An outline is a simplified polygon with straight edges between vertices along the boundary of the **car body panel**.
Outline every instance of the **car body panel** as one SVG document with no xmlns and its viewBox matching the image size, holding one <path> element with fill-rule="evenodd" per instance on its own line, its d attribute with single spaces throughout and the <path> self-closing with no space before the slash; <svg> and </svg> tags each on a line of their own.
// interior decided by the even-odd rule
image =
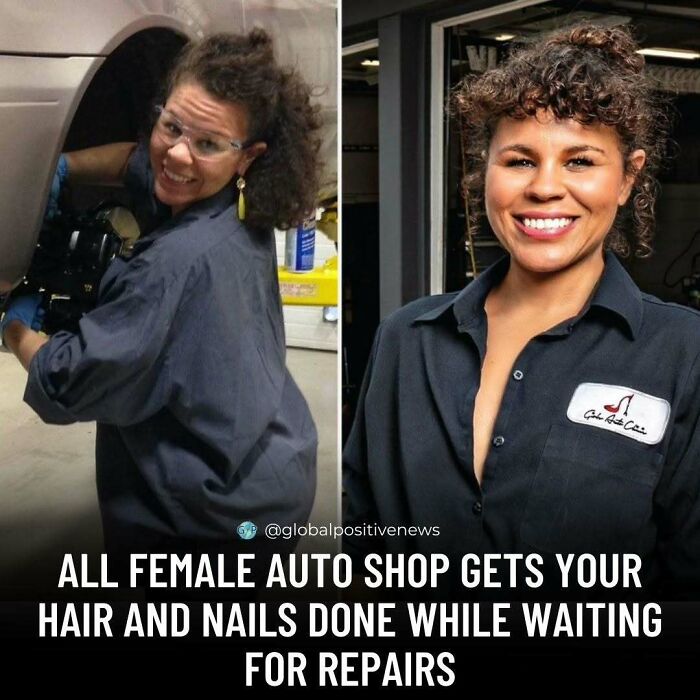
<svg viewBox="0 0 700 700">
<path fill-rule="evenodd" d="M 56 58 L 25 56 L 0 56 L 0 151 L 3 155 L 3 166 L 0 170 L 0 294 L 5 294 L 19 281 L 29 265 L 33 253 L 59 152 L 76 105 L 75 95 L 82 92 L 104 59 L 100 57 L 82 57 Z"/>
</svg>

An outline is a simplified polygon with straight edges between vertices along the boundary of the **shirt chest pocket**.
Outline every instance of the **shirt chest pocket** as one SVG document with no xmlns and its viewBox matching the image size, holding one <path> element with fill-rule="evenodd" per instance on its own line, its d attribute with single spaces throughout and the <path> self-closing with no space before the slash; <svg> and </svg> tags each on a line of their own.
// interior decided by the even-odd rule
<svg viewBox="0 0 700 700">
<path fill-rule="evenodd" d="M 642 446 L 627 438 L 574 425 L 556 424 L 551 427 L 530 491 L 521 525 L 521 537 L 524 542 L 544 552 L 561 553 L 635 552 L 645 526 L 651 522 L 653 493 L 663 462 L 663 455 L 653 448 Z"/>
</svg>

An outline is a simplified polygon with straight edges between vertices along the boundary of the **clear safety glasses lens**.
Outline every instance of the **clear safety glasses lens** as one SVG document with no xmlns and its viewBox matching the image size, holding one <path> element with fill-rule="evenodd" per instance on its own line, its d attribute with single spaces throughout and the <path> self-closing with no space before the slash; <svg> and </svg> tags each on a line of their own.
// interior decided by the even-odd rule
<svg viewBox="0 0 700 700">
<path fill-rule="evenodd" d="M 232 150 L 241 150 L 242 146 L 235 142 L 231 142 L 220 136 L 206 132 L 199 131 L 185 126 L 169 112 L 159 105 L 156 109 L 158 117 L 155 127 L 157 134 L 165 144 L 171 147 L 184 138 L 188 144 L 193 155 L 197 158 L 205 160 L 221 158 Z"/>
</svg>

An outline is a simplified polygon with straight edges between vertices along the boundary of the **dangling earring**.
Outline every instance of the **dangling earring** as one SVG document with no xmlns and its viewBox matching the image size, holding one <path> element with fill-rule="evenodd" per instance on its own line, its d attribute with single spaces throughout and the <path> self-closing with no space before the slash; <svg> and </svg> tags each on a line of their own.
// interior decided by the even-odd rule
<svg viewBox="0 0 700 700">
<path fill-rule="evenodd" d="M 243 176 L 239 176 L 236 182 L 236 186 L 239 192 L 238 201 L 238 216 L 239 220 L 244 221 L 246 214 L 246 205 L 243 191 L 246 185 L 245 180 Z"/>
</svg>

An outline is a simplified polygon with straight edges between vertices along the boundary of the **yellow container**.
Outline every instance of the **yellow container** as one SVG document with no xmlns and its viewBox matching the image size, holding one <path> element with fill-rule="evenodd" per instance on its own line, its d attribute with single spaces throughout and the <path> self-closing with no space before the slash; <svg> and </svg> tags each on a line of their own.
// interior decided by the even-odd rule
<svg viewBox="0 0 700 700">
<path fill-rule="evenodd" d="M 324 265 L 306 273 L 297 273 L 289 271 L 283 266 L 278 268 L 279 283 L 283 304 L 296 305 L 338 306 L 338 257 L 334 256 L 326 261 Z"/>
</svg>

